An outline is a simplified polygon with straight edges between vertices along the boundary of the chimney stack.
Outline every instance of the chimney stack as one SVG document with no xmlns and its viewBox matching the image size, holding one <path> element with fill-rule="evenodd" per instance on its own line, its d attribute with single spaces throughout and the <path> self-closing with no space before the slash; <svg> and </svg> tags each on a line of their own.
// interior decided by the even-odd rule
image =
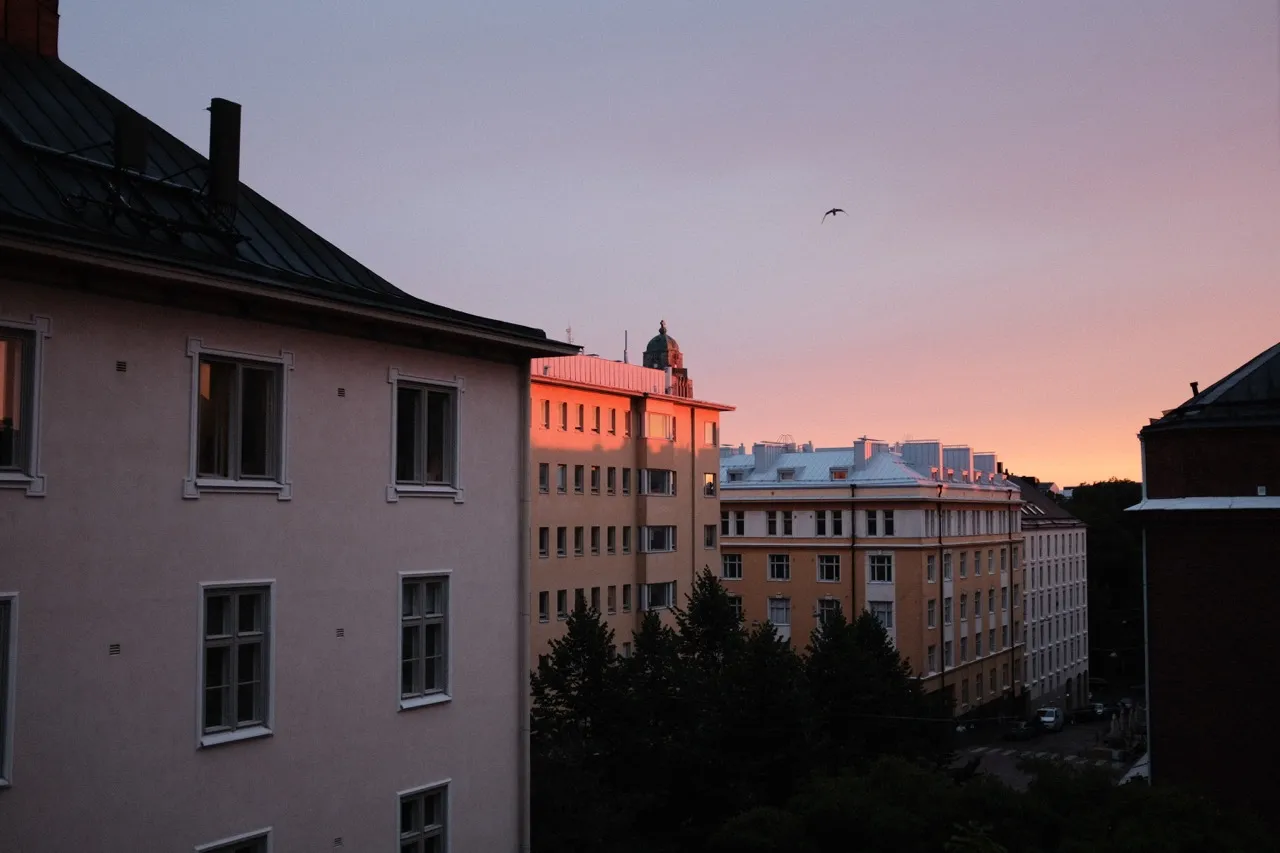
<svg viewBox="0 0 1280 853">
<path fill-rule="evenodd" d="M 241 108 L 239 104 L 220 98 L 213 98 L 209 108 L 211 114 L 210 127 L 208 196 L 213 203 L 234 209 L 238 202 L 240 151 Z"/>
<path fill-rule="evenodd" d="M 1190 385 L 1192 391 L 1193 397 L 1198 395 L 1199 391 L 1198 386 L 1198 382 L 1192 381 Z"/>
<path fill-rule="evenodd" d="M 58 24 L 58 0 L 0 0 L 0 40 L 21 50 L 52 58 L 57 58 Z"/>
<path fill-rule="evenodd" d="M 113 150 L 114 164 L 117 169 L 124 169 L 145 173 L 147 156 L 147 136 L 145 123 L 139 114 L 125 108 L 116 114 L 115 119 Z"/>
</svg>

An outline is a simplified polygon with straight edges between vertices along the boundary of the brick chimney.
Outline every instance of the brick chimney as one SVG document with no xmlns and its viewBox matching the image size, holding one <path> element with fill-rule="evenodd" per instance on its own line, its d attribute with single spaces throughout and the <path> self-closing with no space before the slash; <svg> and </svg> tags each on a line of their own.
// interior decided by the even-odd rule
<svg viewBox="0 0 1280 853">
<path fill-rule="evenodd" d="M 55 59 L 58 53 L 57 48 L 59 19 L 58 0 L 0 0 L 0 40 L 18 49 Z"/>
</svg>

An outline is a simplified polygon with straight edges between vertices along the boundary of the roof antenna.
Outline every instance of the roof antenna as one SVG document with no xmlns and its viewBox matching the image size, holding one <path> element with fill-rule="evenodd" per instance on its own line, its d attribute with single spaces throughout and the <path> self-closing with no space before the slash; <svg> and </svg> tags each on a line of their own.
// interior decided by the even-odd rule
<svg viewBox="0 0 1280 853">
<path fill-rule="evenodd" d="M 566 342 L 572 344 L 573 342 L 572 326 L 570 325 L 565 329 L 566 337 Z"/>
<path fill-rule="evenodd" d="M 623 363 L 629 363 L 628 350 L 629 346 L 629 342 L 628 331 L 624 329 L 624 342 Z"/>
</svg>

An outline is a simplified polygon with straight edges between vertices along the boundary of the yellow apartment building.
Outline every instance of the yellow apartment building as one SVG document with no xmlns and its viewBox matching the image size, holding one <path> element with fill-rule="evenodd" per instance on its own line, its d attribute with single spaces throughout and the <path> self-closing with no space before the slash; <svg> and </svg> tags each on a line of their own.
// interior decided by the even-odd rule
<svg viewBox="0 0 1280 853">
<path fill-rule="evenodd" d="M 721 579 L 734 597 L 747 624 L 768 620 L 800 649 L 807 644 L 811 632 L 828 613 L 843 612 L 847 617 L 865 609 L 880 619 L 901 654 L 929 690 L 944 689 L 953 695 L 958 716 L 1002 700 L 1011 711 L 1022 692 L 1021 489 L 1006 477 L 994 454 L 924 440 L 891 445 L 862 438 L 848 447 L 815 449 L 809 444 L 766 442 L 721 452 Z"/>
<path fill-rule="evenodd" d="M 620 654 L 630 654 L 632 637 L 645 610 L 667 611 L 684 600 L 696 572 L 720 566 L 719 537 L 719 418 L 733 407 L 696 399 L 677 342 L 666 333 L 665 322 L 646 349 L 642 366 L 585 355 L 537 359 L 532 362 L 531 462 L 534 491 L 531 515 L 531 667 L 553 638 L 563 635 L 565 618 L 579 600 L 596 607 L 616 634 Z"/>
</svg>

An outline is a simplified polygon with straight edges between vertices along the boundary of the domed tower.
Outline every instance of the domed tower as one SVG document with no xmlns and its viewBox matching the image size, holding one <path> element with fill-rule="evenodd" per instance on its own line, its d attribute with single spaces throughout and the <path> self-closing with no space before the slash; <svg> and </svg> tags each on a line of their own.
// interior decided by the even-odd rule
<svg viewBox="0 0 1280 853">
<path fill-rule="evenodd" d="M 693 397 L 692 383 L 683 364 L 683 356 L 677 341 L 667 333 L 666 321 L 661 321 L 658 334 L 649 341 L 643 356 L 643 367 L 669 371 L 672 378 L 668 392 L 674 396 Z"/>
</svg>

